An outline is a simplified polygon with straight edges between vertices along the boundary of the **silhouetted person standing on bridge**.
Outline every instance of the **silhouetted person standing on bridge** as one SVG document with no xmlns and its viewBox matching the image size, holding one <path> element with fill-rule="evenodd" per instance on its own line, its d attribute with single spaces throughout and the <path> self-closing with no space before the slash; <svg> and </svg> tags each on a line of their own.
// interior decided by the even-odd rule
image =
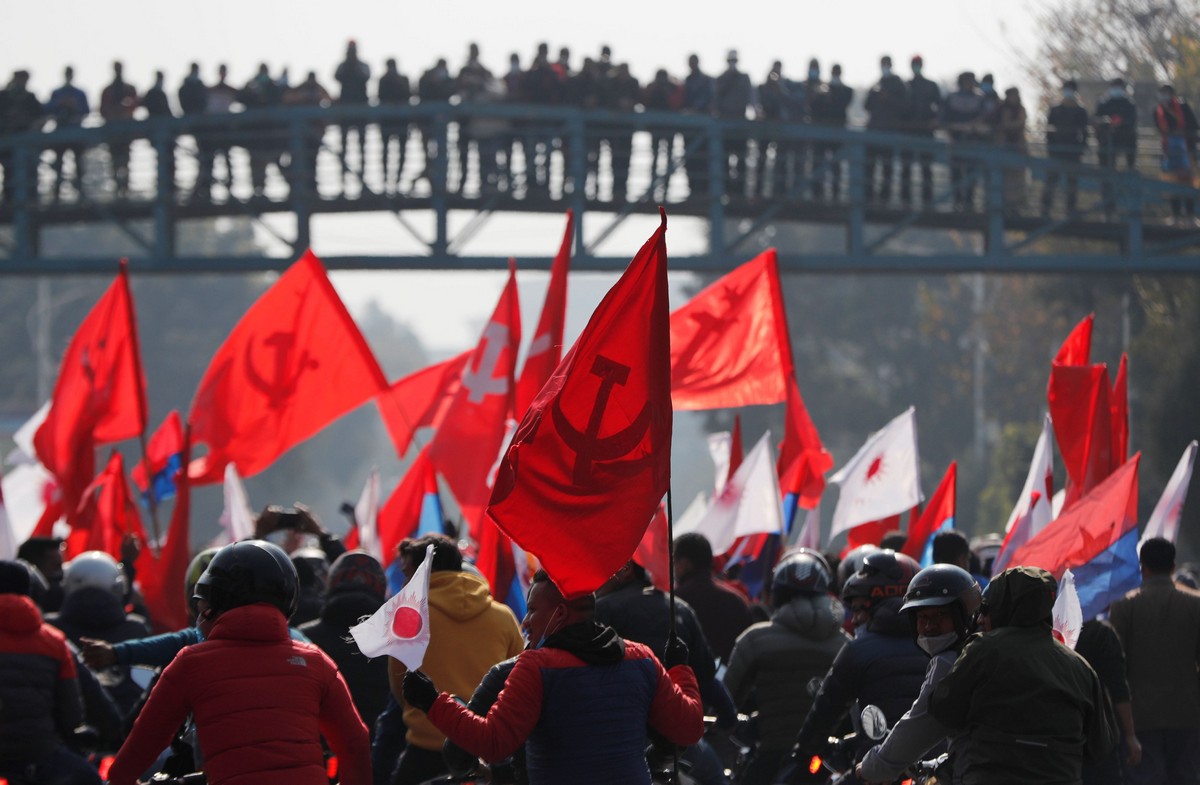
<svg viewBox="0 0 1200 785">
<path fill-rule="evenodd" d="M 1028 156 L 1028 148 L 1026 138 L 1027 113 L 1022 103 L 1018 88 L 1012 87 L 1005 90 L 1005 98 L 998 109 L 997 132 L 996 141 L 1008 151 Z M 1009 166 L 1004 169 L 1003 178 L 1004 202 L 1006 211 L 1012 214 L 1018 213 L 1024 204 L 1026 196 L 1026 168 L 1022 166 Z"/>
<path fill-rule="evenodd" d="M 669 181 L 675 137 L 675 129 L 661 126 L 651 127 L 651 153 L 650 178 L 655 200 L 665 201 Z M 658 69 L 654 78 L 642 91 L 641 102 L 647 112 L 671 113 L 681 110 L 684 96 L 682 85 L 670 76 L 665 69 Z M 663 173 L 659 174 L 661 160 Z"/>
<path fill-rule="evenodd" d="M 418 83 L 418 95 L 422 106 L 435 106 L 439 104 L 447 104 L 454 93 L 454 81 L 449 72 L 445 58 L 439 58 L 433 67 L 423 73 Z M 443 154 L 442 141 L 438 137 L 437 125 L 431 118 L 421 119 L 417 124 L 423 139 L 425 155 L 424 169 L 417 179 L 426 178 L 435 192 L 445 187 L 445 181 L 435 182 L 435 170 L 439 156 Z"/>
<path fill-rule="evenodd" d="M 977 87 L 974 73 L 968 71 L 960 74 L 957 80 L 957 90 L 946 97 L 943 104 L 942 122 L 954 143 L 968 145 L 989 141 L 988 128 L 984 116 L 986 111 L 985 96 Z M 951 177 L 955 210 L 974 210 L 975 191 L 980 174 L 979 165 L 967 163 L 961 153 L 952 145 L 951 154 Z"/>
<path fill-rule="evenodd" d="M 683 111 L 687 114 L 703 116 L 711 116 L 713 112 L 715 93 L 715 80 L 700 69 L 699 58 L 695 53 L 688 57 L 689 72 L 684 82 L 683 91 Z M 690 193 L 692 197 L 707 197 L 710 178 L 708 139 L 703 132 L 685 131 L 684 136 L 685 151 L 684 155 Z"/>
<path fill-rule="evenodd" d="M 405 120 L 385 119 L 380 124 L 385 191 L 389 195 L 398 193 L 403 172 L 410 125 Z M 378 105 L 385 107 L 408 107 L 412 96 L 411 86 L 408 77 L 400 73 L 395 58 L 389 58 L 386 62 L 385 73 L 379 77 L 377 88 Z M 397 151 L 394 159 L 390 152 L 393 140 L 397 142 Z"/>
<path fill-rule="evenodd" d="M 869 116 L 867 130 L 893 133 L 906 130 L 909 101 L 904 81 L 893 71 L 891 58 L 885 55 L 880 62 L 881 78 L 868 94 L 864 105 Z M 893 194 L 893 179 L 896 160 L 895 147 L 874 145 L 867 148 L 866 174 L 868 198 L 883 203 L 889 202 Z M 872 185 L 877 179 L 877 188 Z"/>
<path fill-rule="evenodd" d="M 1124 156 L 1127 170 L 1135 169 L 1137 140 L 1137 107 L 1129 97 L 1124 79 L 1117 78 L 1110 81 L 1107 92 L 1098 105 L 1093 117 L 1097 142 L 1097 158 L 1101 167 L 1116 170 L 1120 158 Z M 1104 185 L 1104 198 L 1106 215 L 1110 217 L 1116 212 L 1112 184 L 1106 181 Z"/>
<path fill-rule="evenodd" d="M 820 87 L 816 92 L 810 92 L 808 97 L 811 124 L 840 130 L 845 128 L 848 108 L 853 99 L 854 90 L 842 82 L 842 69 L 839 63 L 831 67 L 831 75 L 829 83 Z M 812 176 L 816 184 L 814 191 L 823 191 L 826 199 L 836 201 L 839 197 L 842 163 L 838 156 L 840 145 L 829 142 L 816 142 L 813 146 L 813 157 Z M 828 168 L 828 181 L 823 171 Z"/>
<path fill-rule="evenodd" d="M 905 118 L 905 132 L 921 139 L 932 139 L 941 113 L 942 99 L 941 91 L 937 84 L 923 75 L 923 59 L 919 54 L 911 59 L 912 78 L 908 84 L 907 93 L 908 105 Z M 912 204 L 912 178 L 914 165 L 921 170 L 921 204 L 928 210 L 933 204 L 932 153 L 925 151 L 918 153 L 906 151 L 901 158 L 900 199 L 906 207 Z"/>
<path fill-rule="evenodd" d="M 1079 165 L 1087 145 L 1089 126 L 1088 111 L 1079 103 L 1077 82 L 1067 79 L 1062 88 L 1062 102 L 1050 109 L 1047 118 L 1047 131 L 1046 140 L 1048 157 L 1071 166 Z M 1041 203 L 1043 217 L 1048 216 L 1053 204 L 1054 195 L 1063 173 L 1057 168 L 1050 168 L 1047 172 Z M 1075 213 L 1077 205 L 1078 175 L 1073 171 L 1067 171 L 1066 176 L 1066 209 L 1069 214 Z"/>
<path fill-rule="evenodd" d="M 747 109 L 754 101 L 754 89 L 747 74 L 738 70 L 738 54 L 736 50 L 730 50 L 727 56 L 727 69 L 716 78 L 714 105 L 716 115 L 719 119 L 743 121 L 747 119 Z M 727 174 L 727 194 L 732 197 L 744 196 L 748 169 L 749 137 L 741 131 L 724 137 L 726 159 L 722 168 Z"/>
<path fill-rule="evenodd" d="M 90 106 L 86 93 L 73 84 L 74 72 L 72 66 L 67 66 L 64 72 L 64 84 L 53 91 L 46 106 L 46 111 L 54 121 L 56 130 L 79 128 L 90 111 Z M 55 174 L 53 197 L 56 201 L 61 197 L 62 186 L 66 180 L 64 176 L 64 161 L 67 153 L 71 153 L 73 174 L 71 184 L 78 195 L 82 196 L 83 177 L 85 162 L 85 148 L 81 143 L 55 145 L 53 149 L 54 157 L 53 170 Z"/>
<path fill-rule="evenodd" d="M 335 80 L 341 85 L 337 103 L 342 106 L 352 106 L 365 107 L 368 102 L 368 85 L 370 77 L 370 67 L 358 58 L 356 41 L 350 40 L 347 45 L 345 60 L 339 64 L 335 72 Z M 354 130 L 358 147 L 359 172 L 360 180 L 365 171 L 365 141 L 366 123 L 359 120 L 343 121 L 341 128 L 341 150 L 343 174 L 348 177 L 351 172 L 348 154 L 348 136 L 350 131 Z"/>
<path fill-rule="evenodd" d="M 288 176 L 290 188 L 306 188 L 308 197 L 316 196 L 317 190 L 316 169 L 321 140 L 325 131 L 325 120 L 318 118 L 314 118 L 304 124 L 305 133 L 301 153 L 293 149 L 288 150 L 289 159 Z M 282 97 L 282 104 L 289 106 L 312 107 L 321 108 L 328 107 L 332 102 L 332 98 L 324 86 L 320 84 L 315 71 L 309 71 L 304 81 L 298 85 L 286 90 Z"/>
<path fill-rule="evenodd" d="M 268 120 L 259 119 L 247 128 L 249 138 L 245 146 L 249 152 L 252 188 L 255 197 L 264 196 L 267 165 L 273 161 L 278 163 L 283 131 Z M 282 97 L 282 87 L 270 77 L 267 65 L 263 62 L 254 78 L 250 80 L 240 93 L 240 101 L 249 112 L 269 109 L 280 104 Z"/>
<path fill-rule="evenodd" d="M 124 81 L 122 63 L 118 61 L 113 64 L 113 81 L 101 92 L 100 111 L 105 123 L 120 123 L 132 119 L 139 102 L 136 89 Z M 131 134 L 109 133 L 108 146 L 117 198 L 124 198 L 128 195 Z"/>
</svg>

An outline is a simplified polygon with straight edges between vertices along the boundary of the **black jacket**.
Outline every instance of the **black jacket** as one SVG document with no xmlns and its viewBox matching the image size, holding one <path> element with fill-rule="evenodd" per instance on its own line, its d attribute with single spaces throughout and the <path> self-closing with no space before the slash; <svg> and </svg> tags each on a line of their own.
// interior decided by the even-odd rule
<svg viewBox="0 0 1200 785">
<path fill-rule="evenodd" d="M 362 654 L 348 632 L 362 617 L 371 615 L 382 605 L 382 601 L 369 593 L 356 591 L 335 592 L 328 597 L 318 619 L 299 626 L 300 631 L 325 652 L 335 663 L 348 685 L 352 699 L 364 722 L 373 734 L 376 719 L 386 706 L 390 692 L 388 678 L 388 657 L 378 657 L 369 659 Z"/>
</svg>

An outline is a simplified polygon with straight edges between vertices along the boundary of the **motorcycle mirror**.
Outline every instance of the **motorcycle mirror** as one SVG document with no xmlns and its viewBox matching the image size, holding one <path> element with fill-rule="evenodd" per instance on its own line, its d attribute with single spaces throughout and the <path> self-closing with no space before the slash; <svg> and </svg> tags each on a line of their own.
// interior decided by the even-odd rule
<svg viewBox="0 0 1200 785">
<path fill-rule="evenodd" d="M 881 709 L 874 705 L 868 705 L 863 710 L 861 716 L 861 723 L 863 731 L 866 736 L 874 741 L 878 741 L 884 738 L 888 730 L 886 717 Z"/>
<path fill-rule="evenodd" d="M 824 679 L 820 677 L 815 676 L 810 678 L 806 684 L 806 692 L 811 697 L 815 697 L 819 691 Z"/>
</svg>

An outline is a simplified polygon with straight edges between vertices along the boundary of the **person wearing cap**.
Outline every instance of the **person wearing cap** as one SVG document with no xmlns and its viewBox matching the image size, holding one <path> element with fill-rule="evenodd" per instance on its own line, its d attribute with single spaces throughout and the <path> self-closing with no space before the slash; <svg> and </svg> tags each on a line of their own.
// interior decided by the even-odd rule
<svg viewBox="0 0 1200 785">
<path fill-rule="evenodd" d="M 986 633 L 969 641 L 948 674 L 938 684 L 929 701 L 930 715 L 957 736 L 950 760 L 955 782 L 993 784 L 1080 783 L 1084 759 L 1099 760 L 1111 751 L 1117 736 L 1112 710 L 1097 675 L 1086 661 L 1052 635 L 1052 611 L 1058 586 L 1052 574 L 1040 568 L 1023 566 L 1006 570 L 992 580 L 984 594 L 981 615 Z"/>
<path fill-rule="evenodd" d="M 1064 82 L 1062 88 L 1062 102 L 1050 108 L 1047 118 L 1046 144 L 1048 157 L 1066 164 L 1066 208 L 1068 213 L 1075 213 L 1077 204 L 1078 176 L 1072 168 L 1079 164 L 1087 147 L 1090 120 L 1087 111 L 1079 102 L 1077 81 L 1070 79 Z M 1051 167 L 1046 174 L 1046 180 L 1041 200 L 1042 214 L 1046 217 L 1052 208 L 1056 189 L 1064 174 L 1061 167 Z"/>
<path fill-rule="evenodd" d="M 716 78 L 714 86 L 714 113 L 719 119 L 743 121 L 747 119 L 747 110 L 755 103 L 754 88 L 748 75 L 738 69 L 738 52 L 731 49 L 726 56 L 727 69 Z M 748 166 L 749 140 L 746 135 L 736 134 L 724 139 L 725 149 L 731 161 L 726 166 L 732 166 L 727 177 L 728 195 L 732 197 L 744 196 Z"/>
<path fill-rule="evenodd" d="M 42 785 L 99 785 L 101 779 L 88 762 L 68 748 L 65 741 L 83 721 L 84 714 L 75 664 L 64 635 L 58 630 L 42 621 L 40 612 L 30 596 L 31 578 L 29 570 L 23 563 L 0 560 L 0 778 L 36 782 Z"/>
<path fill-rule="evenodd" d="M 339 557 L 330 567 L 326 597 L 318 618 L 300 626 L 300 630 L 332 659 L 346 680 L 356 707 L 369 730 L 373 732 L 376 719 L 386 706 L 388 699 L 388 660 L 382 656 L 370 659 L 363 656 L 348 631 L 363 618 L 373 615 L 384 603 L 387 585 L 385 573 L 378 560 L 364 551 L 350 551 Z"/>
</svg>

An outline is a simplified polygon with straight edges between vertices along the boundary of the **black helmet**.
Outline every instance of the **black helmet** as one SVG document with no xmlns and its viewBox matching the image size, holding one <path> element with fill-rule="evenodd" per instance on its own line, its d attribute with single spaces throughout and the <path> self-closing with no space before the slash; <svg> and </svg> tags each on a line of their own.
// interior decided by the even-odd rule
<svg viewBox="0 0 1200 785">
<path fill-rule="evenodd" d="M 879 546 L 867 544 L 859 546 L 848 552 L 838 565 L 837 574 L 839 591 L 853 575 L 860 570 L 867 555 L 880 550 Z"/>
<path fill-rule="evenodd" d="M 772 574 L 772 602 L 777 608 L 799 595 L 812 596 L 828 592 L 831 584 L 832 572 L 823 556 L 819 553 L 807 548 L 798 548 L 786 554 L 775 567 Z"/>
<path fill-rule="evenodd" d="M 961 637 L 966 634 L 969 624 L 981 605 L 981 592 L 978 584 L 970 574 L 961 568 L 950 564 L 935 564 L 920 571 L 909 584 L 902 611 L 914 610 L 924 607 L 953 605 L 955 628 Z M 913 613 L 914 628 L 917 614 Z"/>
<path fill-rule="evenodd" d="M 289 618 L 296 611 L 298 600 L 298 576 L 295 568 L 284 551 L 270 542 L 259 540 L 246 540 L 227 545 L 217 552 L 195 585 L 193 599 L 205 599 L 218 614 L 240 606 L 263 602 L 273 605 Z"/>
<path fill-rule="evenodd" d="M 842 599 L 848 606 L 853 598 L 865 598 L 869 601 L 868 609 L 873 611 L 877 603 L 886 600 L 903 598 L 910 582 L 920 569 L 918 562 L 906 555 L 890 550 L 877 550 L 866 554 L 860 569 L 848 579 L 842 590 Z"/>
</svg>

